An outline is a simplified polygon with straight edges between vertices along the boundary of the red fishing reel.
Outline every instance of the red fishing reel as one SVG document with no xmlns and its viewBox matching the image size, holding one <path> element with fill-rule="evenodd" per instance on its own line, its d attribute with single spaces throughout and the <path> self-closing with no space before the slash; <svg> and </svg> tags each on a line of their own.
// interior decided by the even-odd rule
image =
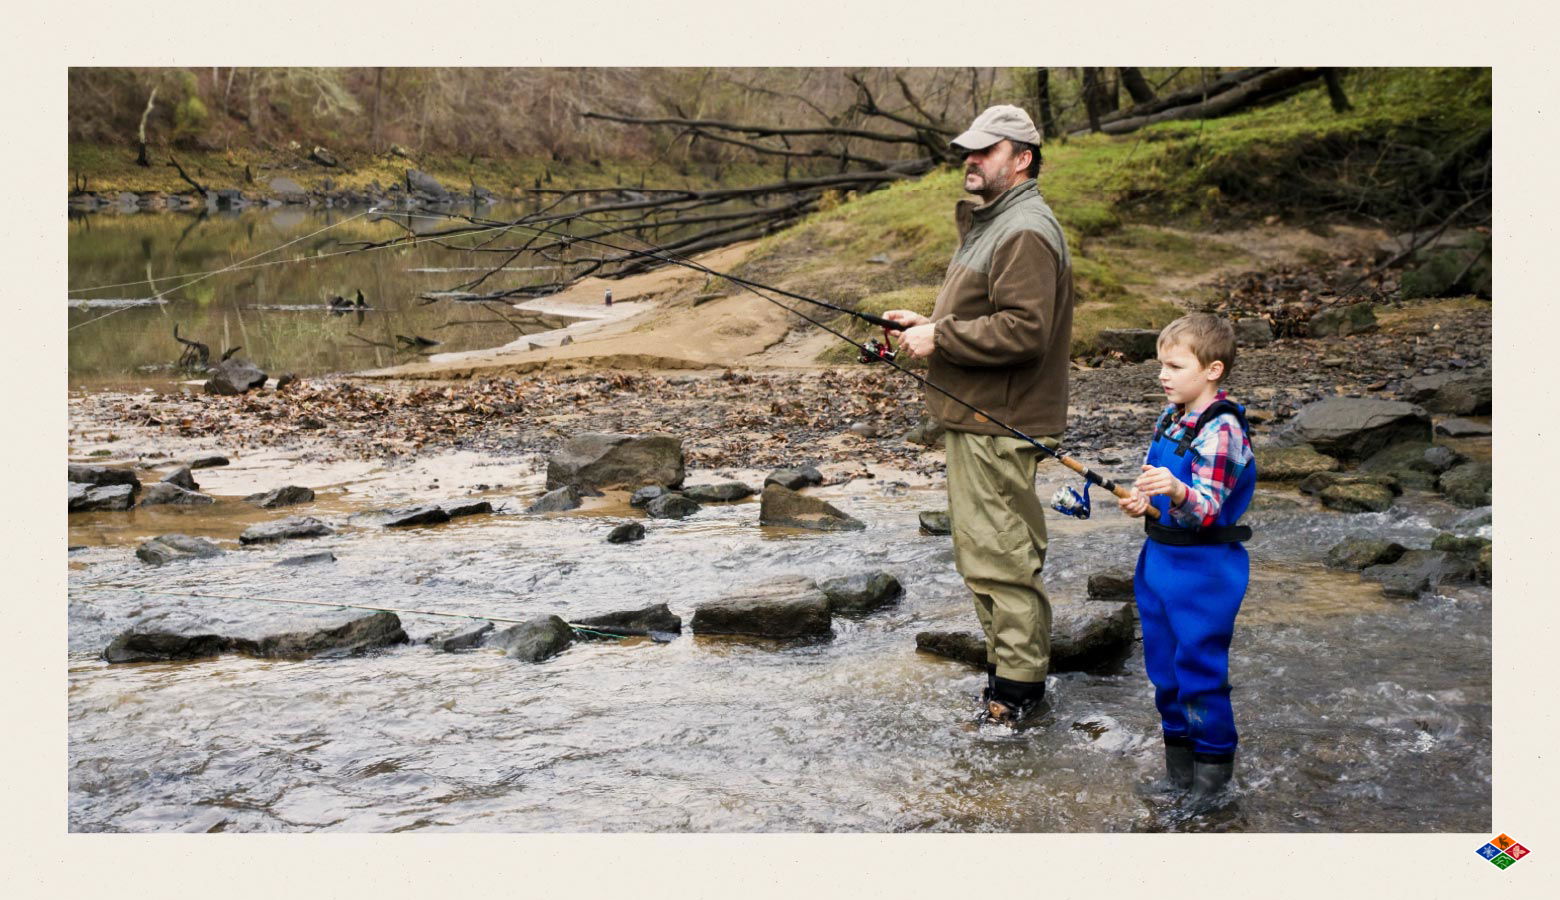
<svg viewBox="0 0 1560 900">
<path fill-rule="evenodd" d="M 884 340 L 869 339 L 860 345 L 860 354 L 859 358 L 862 363 L 869 364 L 881 361 L 893 362 L 897 355 L 892 346 L 888 328 L 884 328 Z"/>
</svg>

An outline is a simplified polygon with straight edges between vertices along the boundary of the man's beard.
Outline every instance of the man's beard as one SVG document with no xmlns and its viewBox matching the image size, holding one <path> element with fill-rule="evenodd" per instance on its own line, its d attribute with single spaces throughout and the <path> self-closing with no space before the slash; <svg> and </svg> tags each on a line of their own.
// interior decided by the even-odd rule
<svg viewBox="0 0 1560 900">
<path fill-rule="evenodd" d="M 1009 174 L 999 169 L 988 169 L 977 165 L 972 169 L 966 167 L 966 181 L 971 173 L 980 175 L 980 187 L 968 191 L 982 197 L 985 201 L 989 202 L 999 196 L 1007 189 L 1009 178 L 1003 177 Z"/>
</svg>

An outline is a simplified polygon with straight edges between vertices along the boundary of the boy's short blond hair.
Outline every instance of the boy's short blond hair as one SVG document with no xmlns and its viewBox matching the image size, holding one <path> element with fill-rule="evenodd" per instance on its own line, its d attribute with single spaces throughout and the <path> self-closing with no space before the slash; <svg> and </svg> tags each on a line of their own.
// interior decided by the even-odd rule
<svg viewBox="0 0 1560 900">
<path fill-rule="evenodd" d="M 1157 347 L 1161 350 L 1167 346 L 1184 345 L 1190 350 L 1204 369 L 1216 361 L 1224 363 L 1224 372 L 1219 381 L 1227 378 L 1233 368 L 1236 356 L 1236 341 L 1232 324 L 1225 318 L 1206 313 L 1193 313 L 1172 321 L 1158 334 Z"/>
</svg>

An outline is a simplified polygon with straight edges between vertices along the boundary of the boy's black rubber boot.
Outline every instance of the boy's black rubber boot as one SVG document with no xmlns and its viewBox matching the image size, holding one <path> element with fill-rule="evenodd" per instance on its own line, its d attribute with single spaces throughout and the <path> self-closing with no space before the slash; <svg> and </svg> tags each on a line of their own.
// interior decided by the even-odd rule
<svg viewBox="0 0 1560 900">
<path fill-rule="evenodd" d="M 1234 763 L 1234 754 L 1199 754 L 1194 754 L 1194 764 L 1192 785 L 1179 810 L 1180 815 L 1184 817 L 1201 816 L 1222 806 L 1226 799 L 1226 790 L 1232 778 Z"/>
<path fill-rule="evenodd" d="M 1134 790 L 1137 795 L 1145 797 L 1163 796 L 1187 791 L 1193 786 L 1194 774 L 1194 753 L 1191 738 L 1164 736 L 1164 751 L 1166 767 L 1166 775 L 1147 783 L 1135 786 Z"/>
</svg>

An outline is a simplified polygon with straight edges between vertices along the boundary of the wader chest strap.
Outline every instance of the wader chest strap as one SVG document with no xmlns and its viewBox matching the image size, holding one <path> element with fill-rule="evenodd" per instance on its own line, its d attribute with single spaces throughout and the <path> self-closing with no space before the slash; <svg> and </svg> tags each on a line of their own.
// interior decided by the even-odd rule
<svg viewBox="0 0 1560 900">
<path fill-rule="evenodd" d="M 1224 526 L 1215 526 L 1196 529 L 1164 526 L 1145 518 L 1144 526 L 1147 537 L 1163 544 L 1178 546 L 1187 546 L 1245 542 L 1252 537 L 1252 529 L 1246 525 Z"/>
</svg>

